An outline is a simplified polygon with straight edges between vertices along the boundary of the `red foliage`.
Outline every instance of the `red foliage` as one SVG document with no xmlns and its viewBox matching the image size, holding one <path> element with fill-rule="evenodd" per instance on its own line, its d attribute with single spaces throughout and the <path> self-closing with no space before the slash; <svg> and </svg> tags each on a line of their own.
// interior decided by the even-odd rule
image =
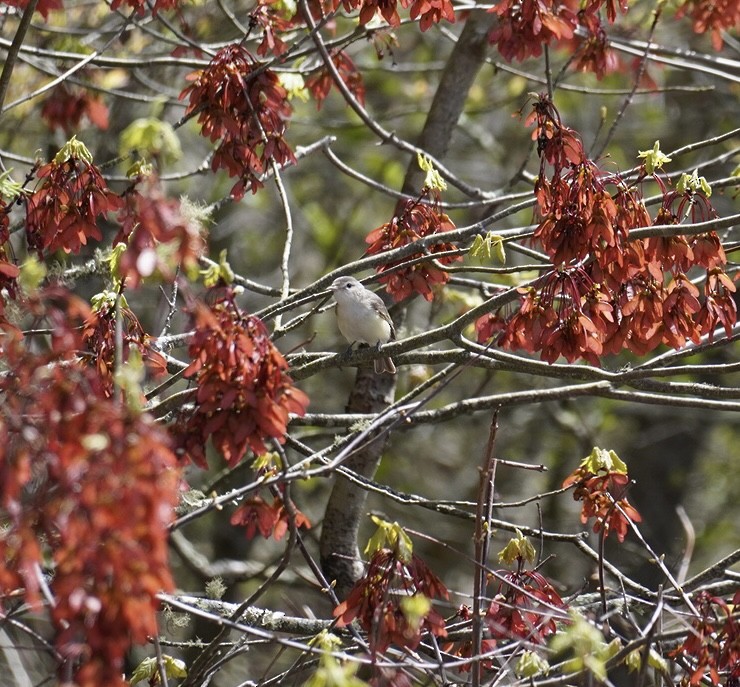
<svg viewBox="0 0 740 687">
<path fill-rule="evenodd" d="M 251 540 L 258 532 L 266 539 L 272 537 L 277 541 L 281 540 L 289 528 L 289 520 L 290 516 L 281 497 L 275 496 L 272 504 L 268 504 L 258 495 L 242 502 L 238 509 L 234 512 L 230 520 L 231 525 L 246 527 L 245 537 Z M 295 527 L 310 529 L 311 524 L 307 517 L 293 505 L 292 509 L 295 520 Z"/>
<path fill-rule="evenodd" d="M 590 0 L 582 5 L 577 0 L 501 0 L 488 11 L 499 15 L 499 22 L 488 34 L 489 43 L 496 43 L 500 54 L 508 61 L 540 56 L 544 45 L 577 43 L 581 40 L 573 36 L 578 25 L 582 26 L 588 35 L 576 63 L 577 68 L 595 72 L 599 79 L 616 67 L 616 58 L 613 52 L 607 48 L 606 36 L 599 15 L 600 8 L 605 4 L 609 24 L 615 21 L 618 9 L 624 14 L 628 8 L 626 0 Z"/>
<path fill-rule="evenodd" d="M 125 4 L 127 6 L 136 11 L 139 16 L 144 16 L 150 7 L 150 3 L 145 0 L 113 0 L 111 4 L 111 10 L 114 11 Z M 159 11 L 174 9 L 178 8 L 180 0 L 154 0 L 151 4 L 151 9 L 152 15 L 156 17 Z"/>
<path fill-rule="evenodd" d="M 257 5 L 250 13 L 250 29 L 258 26 L 262 28 L 263 34 L 263 39 L 257 49 L 257 54 L 264 56 L 270 53 L 278 58 L 287 50 L 287 46 L 276 34 L 286 32 L 294 26 L 294 22 L 284 14 L 286 8 L 277 0 L 258 0 Z"/>
<path fill-rule="evenodd" d="M 245 314 L 236 305 L 233 292 L 227 291 L 211 306 L 199 305 L 194 309 L 195 331 L 188 349 L 192 360 L 185 373 L 186 377 L 195 379 L 197 390 L 194 412 L 180 421 L 175 430 L 180 447 L 196 465 L 206 468 L 205 443 L 210 438 L 232 468 L 243 458 L 249 448 L 257 455 L 267 452 L 265 441 L 273 439 L 284 443 L 290 413 L 303 415 L 308 404 L 308 397 L 295 387 L 286 372 L 288 364 L 270 340 L 267 329 L 259 318 Z"/>
<path fill-rule="evenodd" d="M 243 46 L 235 44 L 221 49 L 206 68 L 189 76 L 193 83 L 182 91 L 179 99 L 189 99 L 186 115 L 197 114 L 202 135 L 219 144 L 212 160 L 212 170 L 225 169 L 230 176 L 240 178 L 230 192 L 236 200 L 243 196 L 248 186 L 254 194 L 263 184 L 260 177 L 267 172 L 271 162 L 282 166 L 296 162 L 295 157 L 283 137 L 292 111 L 285 91 L 274 72 L 261 66 Z"/>
<path fill-rule="evenodd" d="M 495 43 L 500 54 L 508 61 L 515 60 L 521 61 L 529 57 L 537 57 L 541 55 L 543 46 L 553 42 L 572 38 L 577 24 L 577 15 L 578 3 L 571 0 L 503 0 L 494 5 L 489 11 L 498 15 L 499 21 L 489 34 L 489 43 Z"/>
<path fill-rule="evenodd" d="M 102 382 L 92 368 L 66 364 L 80 343 L 79 323 L 86 313 L 86 305 L 60 291 L 43 295 L 46 302 L 60 301 L 65 307 L 47 310 L 46 317 L 56 331 L 51 352 L 45 356 L 26 352 L 18 341 L 5 347 L 5 359 L 11 373 L 0 378 L 0 501 L 6 525 L 0 534 L 0 593 L 8 594 L 20 588 L 30 605 L 41 602 L 41 567 L 53 563 L 54 575 L 49 585 L 54 601 L 49 611 L 56 631 L 55 645 L 63 660 L 75 662 L 75 683 L 81 687 L 109 687 L 121 685 L 124 658 L 132 643 L 143 643 L 156 632 L 157 593 L 174 588 L 168 567 L 167 532 L 179 485 L 176 459 L 166 434 L 149 415 L 134 412 L 124 404 L 106 397 Z M 37 310 L 40 301 L 29 306 Z"/>
<path fill-rule="evenodd" d="M 459 658 L 472 658 L 474 654 L 474 643 L 472 639 L 462 641 L 448 642 L 442 646 L 443 651 Z M 485 638 L 481 638 L 480 649 L 480 655 L 488 654 L 494 651 L 498 643 L 497 639 Z M 457 610 L 456 617 L 466 623 L 470 622 L 472 618 L 472 610 L 467 606 L 463 605 Z M 482 667 L 487 670 L 493 670 L 497 664 L 493 659 L 483 659 L 481 662 Z M 471 668 L 470 664 L 465 664 L 457 668 L 462 672 L 469 672 Z"/>
<path fill-rule="evenodd" d="M 415 594 L 422 594 L 428 599 L 438 598 L 447 599 L 449 595 L 445 586 L 420 558 L 413 553 L 409 562 L 403 562 L 397 553 L 383 547 L 375 552 L 369 562 L 367 572 L 355 585 L 347 598 L 335 608 L 333 615 L 338 618 L 337 627 L 346 627 L 356 618 L 362 629 L 368 633 L 370 650 L 373 654 L 384 651 L 392 644 L 412 650 L 417 647 L 424 632 L 429 632 L 438 637 L 446 637 L 445 621 L 432 606 L 418 624 L 411 622 L 401 607 L 401 600 Z"/>
<path fill-rule="evenodd" d="M 455 226 L 450 218 L 439 209 L 439 197 L 426 187 L 417 199 L 410 199 L 403 201 L 392 220 L 371 231 L 365 239 L 369 246 L 366 252 L 369 255 L 385 252 L 414 242 L 422 237 L 454 230 Z M 435 259 L 436 254 L 455 249 L 455 245 L 441 241 L 428 246 L 421 251 L 402 259 L 389 262 L 376 268 L 377 273 L 389 273 L 380 277 L 379 281 L 386 284 L 386 289 L 397 302 L 416 292 L 429 301 L 433 299 L 432 286 L 445 284 L 449 279 L 449 274 L 431 261 L 434 260 L 441 265 L 450 264 L 461 259 L 461 256 L 442 256 Z M 427 255 L 430 259 L 405 267 L 399 266 Z"/>
<path fill-rule="evenodd" d="M 489 575 L 489 584 L 498 579 L 497 589 L 483 617 L 483 622 L 487 632 L 481 644 L 481 654 L 493 651 L 500 640 L 520 639 L 533 644 L 544 644 L 547 638 L 556 631 L 556 617 L 561 617 L 557 610 L 568 608 L 547 579 L 540 572 L 523 570 L 524 561 L 519 556 L 517 571 L 499 570 L 495 576 Z M 461 642 L 451 642 L 442 648 L 458 657 L 473 657 L 473 643 L 471 639 Z M 470 620 L 472 616 L 469 608 L 462 606 L 457 615 L 463 620 Z M 482 661 L 483 667 L 490 671 L 498 665 L 492 658 Z M 470 665 L 466 665 L 459 669 L 465 672 L 470 671 Z"/>
<path fill-rule="evenodd" d="M 134 188 L 124 193 L 122 209 L 117 218 L 121 227 L 113 241 L 113 246 L 121 242 L 126 243 L 126 250 L 122 255 L 118 267 L 119 277 L 125 280 L 128 287 L 136 287 L 142 279 L 158 272 L 167 280 L 174 279 L 176 268 L 181 266 L 185 269 L 197 267 L 199 259 L 203 252 L 205 245 L 197 224 L 183 214 L 179 200 L 166 197 L 158 180 L 153 176 L 145 180 L 141 191 Z"/>
<path fill-rule="evenodd" d="M 20 274 L 20 270 L 16 264 L 12 262 L 8 254 L 10 234 L 9 231 L 9 219 L 8 215 L 10 208 L 0 197 L 0 325 L 4 326 L 8 326 L 5 318 L 5 299 L 3 294 L 7 293 L 8 297 L 12 299 L 17 298 L 18 292 L 18 284 L 17 279 Z"/>
<path fill-rule="evenodd" d="M 700 618 L 693 620 L 685 641 L 671 652 L 671 656 L 690 657 L 694 662 L 694 669 L 690 676 L 689 685 L 699 685 L 707 674 L 712 684 L 716 686 L 720 683 L 720 671 L 727 671 L 729 675 L 726 685 L 736 684 L 740 676 L 740 622 L 737 615 L 737 610 L 740 605 L 740 590 L 737 590 L 729 605 L 725 600 L 706 591 L 699 592 L 694 600 L 695 605 L 700 614 Z"/>
<path fill-rule="evenodd" d="M 526 122 L 535 124 L 534 136 L 540 156 L 540 173 L 535 184 L 537 226 L 533 235 L 554 265 L 530 288 L 524 290 L 517 312 L 486 314 L 475 323 L 479 342 L 494 337 L 499 346 L 541 354 L 542 359 L 552 363 L 561 355 L 570 363 L 581 358 L 596 366 L 604 354 L 616 354 L 625 348 L 641 356 L 664 343 L 678 349 L 690 341 L 696 343 L 720 324 L 729 333 L 737 317 L 732 280 L 721 270 L 727 261 L 718 236 L 713 232 L 691 237 L 658 237 L 636 240 L 630 237 L 631 230 L 656 224 L 678 224 L 678 217 L 690 215 L 693 222 L 716 216 L 704 193 L 696 190 L 666 191 L 655 222 L 651 220 L 637 187 L 628 187 L 617 174 L 602 171 L 584 152 L 578 135 L 560 122 L 558 113 L 546 96 L 540 96 Z M 684 274 L 695 266 L 707 269 L 707 281 L 703 302 L 697 289 Z"/>
<path fill-rule="evenodd" d="M 106 183 L 97 167 L 86 159 L 70 156 L 65 159 L 53 161 L 42 166 L 37 173 L 40 183 L 36 189 L 26 200 L 26 230 L 29 247 L 38 251 L 39 255 L 44 251 L 53 252 L 60 249 L 67 253 L 79 253 L 82 247 L 91 239 L 99 241 L 102 235 L 97 225 L 98 218 L 121 207 L 121 199 L 109 190 Z"/>
<path fill-rule="evenodd" d="M 575 39 L 575 57 L 574 68 L 581 71 L 594 73 L 599 80 L 603 79 L 606 74 L 625 69 L 616 51 L 610 48 L 607 39 L 607 35 L 597 15 L 590 15 L 583 10 L 578 13 L 578 23 L 585 28 L 588 33 L 588 37 L 584 39 Z"/>
<path fill-rule="evenodd" d="M 333 9 L 337 10 L 341 4 L 346 12 L 351 12 L 359 8 L 360 12 L 359 17 L 359 22 L 360 26 L 366 25 L 376 14 L 380 14 L 391 27 L 400 25 L 400 17 L 397 10 L 397 0 L 333 0 Z"/>
<path fill-rule="evenodd" d="M 629 482 L 629 476 L 624 472 L 600 470 L 598 474 L 594 474 L 582 465 L 569 475 L 563 483 L 563 488 L 576 484 L 572 498 L 582 501 L 581 521 L 584 525 L 591 517 L 595 518 L 593 532 L 603 531 L 605 537 L 614 532 L 620 542 L 623 542 L 629 529 L 629 521 L 640 522 L 642 518 L 639 513 L 628 501 L 625 495 Z"/>
<path fill-rule="evenodd" d="M 114 303 L 105 303 L 85 320 L 83 332 L 83 341 L 95 364 L 94 366 L 103 384 L 104 394 L 108 397 L 113 396 L 116 359 L 116 311 Z M 146 334 L 134 313 L 127 307 L 121 305 L 122 333 L 122 359 L 124 363 L 128 360 L 132 349 L 137 350 L 151 372 L 157 376 L 166 372 L 166 360 L 152 345 L 150 337 Z"/>
<path fill-rule="evenodd" d="M 719 268 L 714 268 L 708 271 L 708 276 L 705 285 L 705 299 L 696 318 L 697 325 L 708 334 L 709 342 L 713 340 L 714 329 L 718 326 L 722 326 L 727 337 L 731 336 L 734 325 L 737 320 L 737 304 L 733 295 L 736 291 L 735 285 L 725 272 Z"/>
<path fill-rule="evenodd" d="M 556 632 L 556 609 L 564 609 L 566 605 L 547 579 L 538 572 L 519 569 L 515 572 L 507 571 L 499 571 L 504 580 L 499 580 L 497 590 L 485 614 L 484 622 L 492 637 L 496 639 L 505 639 L 520 638 L 536 644 L 543 644 L 548 636 Z"/>
<path fill-rule="evenodd" d="M 343 81 L 347 87 L 360 104 L 364 105 L 365 99 L 365 89 L 362 76 L 351 59 L 344 50 L 333 53 L 332 61 Z M 328 68 L 323 64 L 306 79 L 306 88 L 310 91 L 317 103 L 319 110 L 335 82 Z"/>
<path fill-rule="evenodd" d="M 79 89 L 71 90 L 67 84 L 63 83 L 54 89 L 45 100 L 41 110 L 41 115 L 50 130 L 61 129 L 68 135 L 79 130 L 82 120 L 85 116 L 93 125 L 102 130 L 107 130 L 109 123 L 109 110 L 100 97 Z"/>
<path fill-rule="evenodd" d="M 337 9 L 341 5 L 348 12 L 359 9 L 359 20 L 360 26 L 364 26 L 378 14 L 392 27 L 398 26 L 400 22 L 400 17 L 398 13 L 398 0 L 333 0 L 333 9 Z M 425 31 L 433 25 L 444 19 L 454 24 L 455 19 L 454 8 L 450 0 L 401 0 L 401 4 L 404 8 L 411 7 L 410 16 L 413 21 L 420 17 L 419 24 L 421 31 Z"/>
<path fill-rule="evenodd" d="M 419 27 L 422 32 L 426 31 L 433 25 L 439 23 L 443 18 L 451 23 L 455 22 L 454 8 L 452 4 L 449 0 L 413 0 L 410 4 L 410 18 L 413 20 L 420 18 L 419 23 Z"/>
<path fill-rule="evenodd" d="M 50 11 L 65 9 L 62 0 L 38 0 L 35 11 L 40 13 L 47 21 Z M 28 0 L 4 0 L 3 4 L 25 10 L 28 4 Z"/>
<path fill-rule="evenodd" d="M 710 30 L 713 48 L 717 51 L 721 51 L 723 44 L 722 31 L 736 29 L 740 23 L 740 4 L 735 0 L 685 0 L 676 13 L 676 17 L 691 16 L 693 29 L 697 33 L 703 33 Z"/>
</svg>

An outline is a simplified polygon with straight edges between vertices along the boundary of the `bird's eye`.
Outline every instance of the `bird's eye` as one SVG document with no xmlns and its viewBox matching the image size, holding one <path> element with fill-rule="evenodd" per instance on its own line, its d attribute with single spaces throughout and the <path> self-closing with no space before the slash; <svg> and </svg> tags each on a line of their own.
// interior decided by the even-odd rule
<svg viewBox="0 0 740 687">
<path fill-rule="evenodd" d="M 354 286 L 350 283 L 346 285 L 347 290 L 348 289 L 350 289 Z"/>
</svg>

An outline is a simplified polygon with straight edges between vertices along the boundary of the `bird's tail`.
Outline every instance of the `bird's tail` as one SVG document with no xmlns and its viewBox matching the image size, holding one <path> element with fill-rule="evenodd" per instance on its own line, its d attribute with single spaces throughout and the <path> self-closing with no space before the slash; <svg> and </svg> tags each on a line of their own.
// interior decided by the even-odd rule
<svg viewBox="0 0 740 687">
<path fill-rule="evenodd" d="M 374 361 L 374 370 L 376 374 L 384 374 L 382 373 L 396 374 L 397 370 L 395 365 L 390 357 L 385 357 L 383 358 L 376 358 Z"/>
</svg>

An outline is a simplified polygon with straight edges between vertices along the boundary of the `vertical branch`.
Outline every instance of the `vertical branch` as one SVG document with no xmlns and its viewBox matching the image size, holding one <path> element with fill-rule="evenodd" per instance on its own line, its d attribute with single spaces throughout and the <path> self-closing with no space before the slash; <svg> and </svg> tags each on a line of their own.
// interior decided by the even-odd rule
<svg viewBox="0 0 740 687">
<path fill-rule="evenodd" d="M 472 657 L 479 657 L 482 651 L 482 638 L 481 605 L 486 579 L 486 570 L 491 536 L 490 523 L 492 516 L 497 462 L 495 456 L 494 448 L 497 429 L 498 409 L 493 414 L 490 426 L 488 439 L 480 474 L 474 536 L 475 562 L 472 627 L 473 639 Z M 471 674 L 473 687 L 479 687 L 481 680 L 482 665 L 481 661 L 476 661 L 473 665 Z"/>
<path fill-rule="evenodd" d="M 28 4 L 24 10 L 20 23 L 8 52 L 2 72 L 0 75 L 0 114 L 2 114 L 5 99 L 14 67 L 17 60 L 17 57 L 29 27 L 38 2 L 38 0 L 29 0 Z"/>
<path fill-rule="evenodd" d="M 592 156 L 593 159 L 597 159 L 601 156 L 615 134 L 618 125 L 632 101 L 638 88 L 646 67 L 652 44 L 652 41 L 656 27 L 660 17 L 663 5 L 659 3 L 654 13 L 654 17 L 646 44 L 645 51 L 639 65 L 631 91 L 626 97 L 611 126 L 603 143 Z"/>
<path fill-rule="evenodd" d="M 552 71 L 551 67 L 549 46 L 545 43 L 543 52 L 544 56 L 546 81 L 548 97 L 551 102 L 554 96 L 553 87 Z"/>
<path fill-rule="evenodd" d="M 418 142 L 419 146 L 432 157 L 435 166 L 437 166 L 436 158 L 443 158 L 447 153 L 454 130 L 463 111 L 467 96 L 481 67 L 484 63 L 489 51 L 488 34 L 496 19 L 494 15 L 484 11 L 476 10 L 471 12 L 447 61 Z M 407 169 L 402 191 L 411 195 L 417 194 L 423 180 L 423 175 L 414 157 Z"/>
<path fill-rule="evenodd" d="M 283 208 L 286 222 L 286 236 L 280 263 L 281 277 L 281 299 L 287 298 L 290 291 L 290 285 L 289 262 L 292 249 L 294 232 L 292 216 L 286 190 L 277 164 L 274 160 L 271 160 L 275 184 L 277 188 L 279 197 Z M 275 329 L 280 330 L 282 322 L 282 315 L 278 314 L 275 319 Z"/>
<path fill-rule="evenodd" d="M 356 580 L 362 575 L 363 567 L 357 542 L 357 538 L 364 511 L 367 492 L 337 473 L 325 512 L 320 541 L 321 566 L 327 579 L 335 582 L 335 591 L 339 599 L 345 598 Z M 392 400 L 396 381 L 396 375 L 376 375 L 369 366 L 358 369 L 355 384 L 350 396 L 347 407 L 349 412 L 378 413 L 387 407 Z M 366 443 L 344 462 L 344 466 L 365 477 L 371 478 L 377 469 L 387 440 L 387 433 Z"/>
<path fill-rule="evenodd" d="M 453 132 L 464 106 L 468 92 L 480 68 L 484 64 L 488 48 L 487 34 L 495 19 L 490 13 L 475 11 L 470 15 L 448 60 L 418 143 L 438 167 L 436 158 L 445 155 Z M 339 598 L 345 596 L 354 582 L 363 572 L 357 544 L 357 536 L 366 498 L 364 491 L 341 476 L 337 476 L 325 513 L 320 545 L 322 567 L 328 580 L 336 580 L 336 591 Z M 349 412 L 378 412 L 390 402 L 395 386 L 395 376 L 375 374 L 360 367 L 347 408 Z M 356 100 L 342 80 L 320 36 L 314 32 L 314 40 L 338 88 L 347 102 L 377 135 L 388 141 L 391 136 L 373 120 Z M 378 438 L 352 457 L 345 465 L 365 477 L 371 477 L 378 466 L 387 439 Z M 402 188 L 404 192 L 417 191 L 419 171 L 415 158 L 410 161 Z M 311 31 L 316 27 L 305 0 L 301 0 L 300 8 Z M 407 144 L 403 148 L 413 152 L 418 149 Z"/>
</svg>

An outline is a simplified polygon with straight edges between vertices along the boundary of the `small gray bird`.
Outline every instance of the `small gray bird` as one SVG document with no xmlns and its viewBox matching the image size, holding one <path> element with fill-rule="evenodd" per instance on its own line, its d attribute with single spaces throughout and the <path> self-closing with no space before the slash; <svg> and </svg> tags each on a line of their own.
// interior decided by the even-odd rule
<svg viewBox="0 0 740 687">
<path fill-rule="evenodd" d="M 336 311 L 338 327 L 343 336 L 350 342 L 350 349 L 353 343 L 363 343 L 379 348 L 380 344 L 396 338 L 392 320 L 384 303 L 380 297 L 366 288 L 356 278 L 345 276 L 335 279 L 330 288 L 337 303 Z M 396 367 L 390 357 L 374 359 L 374 369 L 377 374 L 385 373 L 396 374 Z"/>
</svg>

